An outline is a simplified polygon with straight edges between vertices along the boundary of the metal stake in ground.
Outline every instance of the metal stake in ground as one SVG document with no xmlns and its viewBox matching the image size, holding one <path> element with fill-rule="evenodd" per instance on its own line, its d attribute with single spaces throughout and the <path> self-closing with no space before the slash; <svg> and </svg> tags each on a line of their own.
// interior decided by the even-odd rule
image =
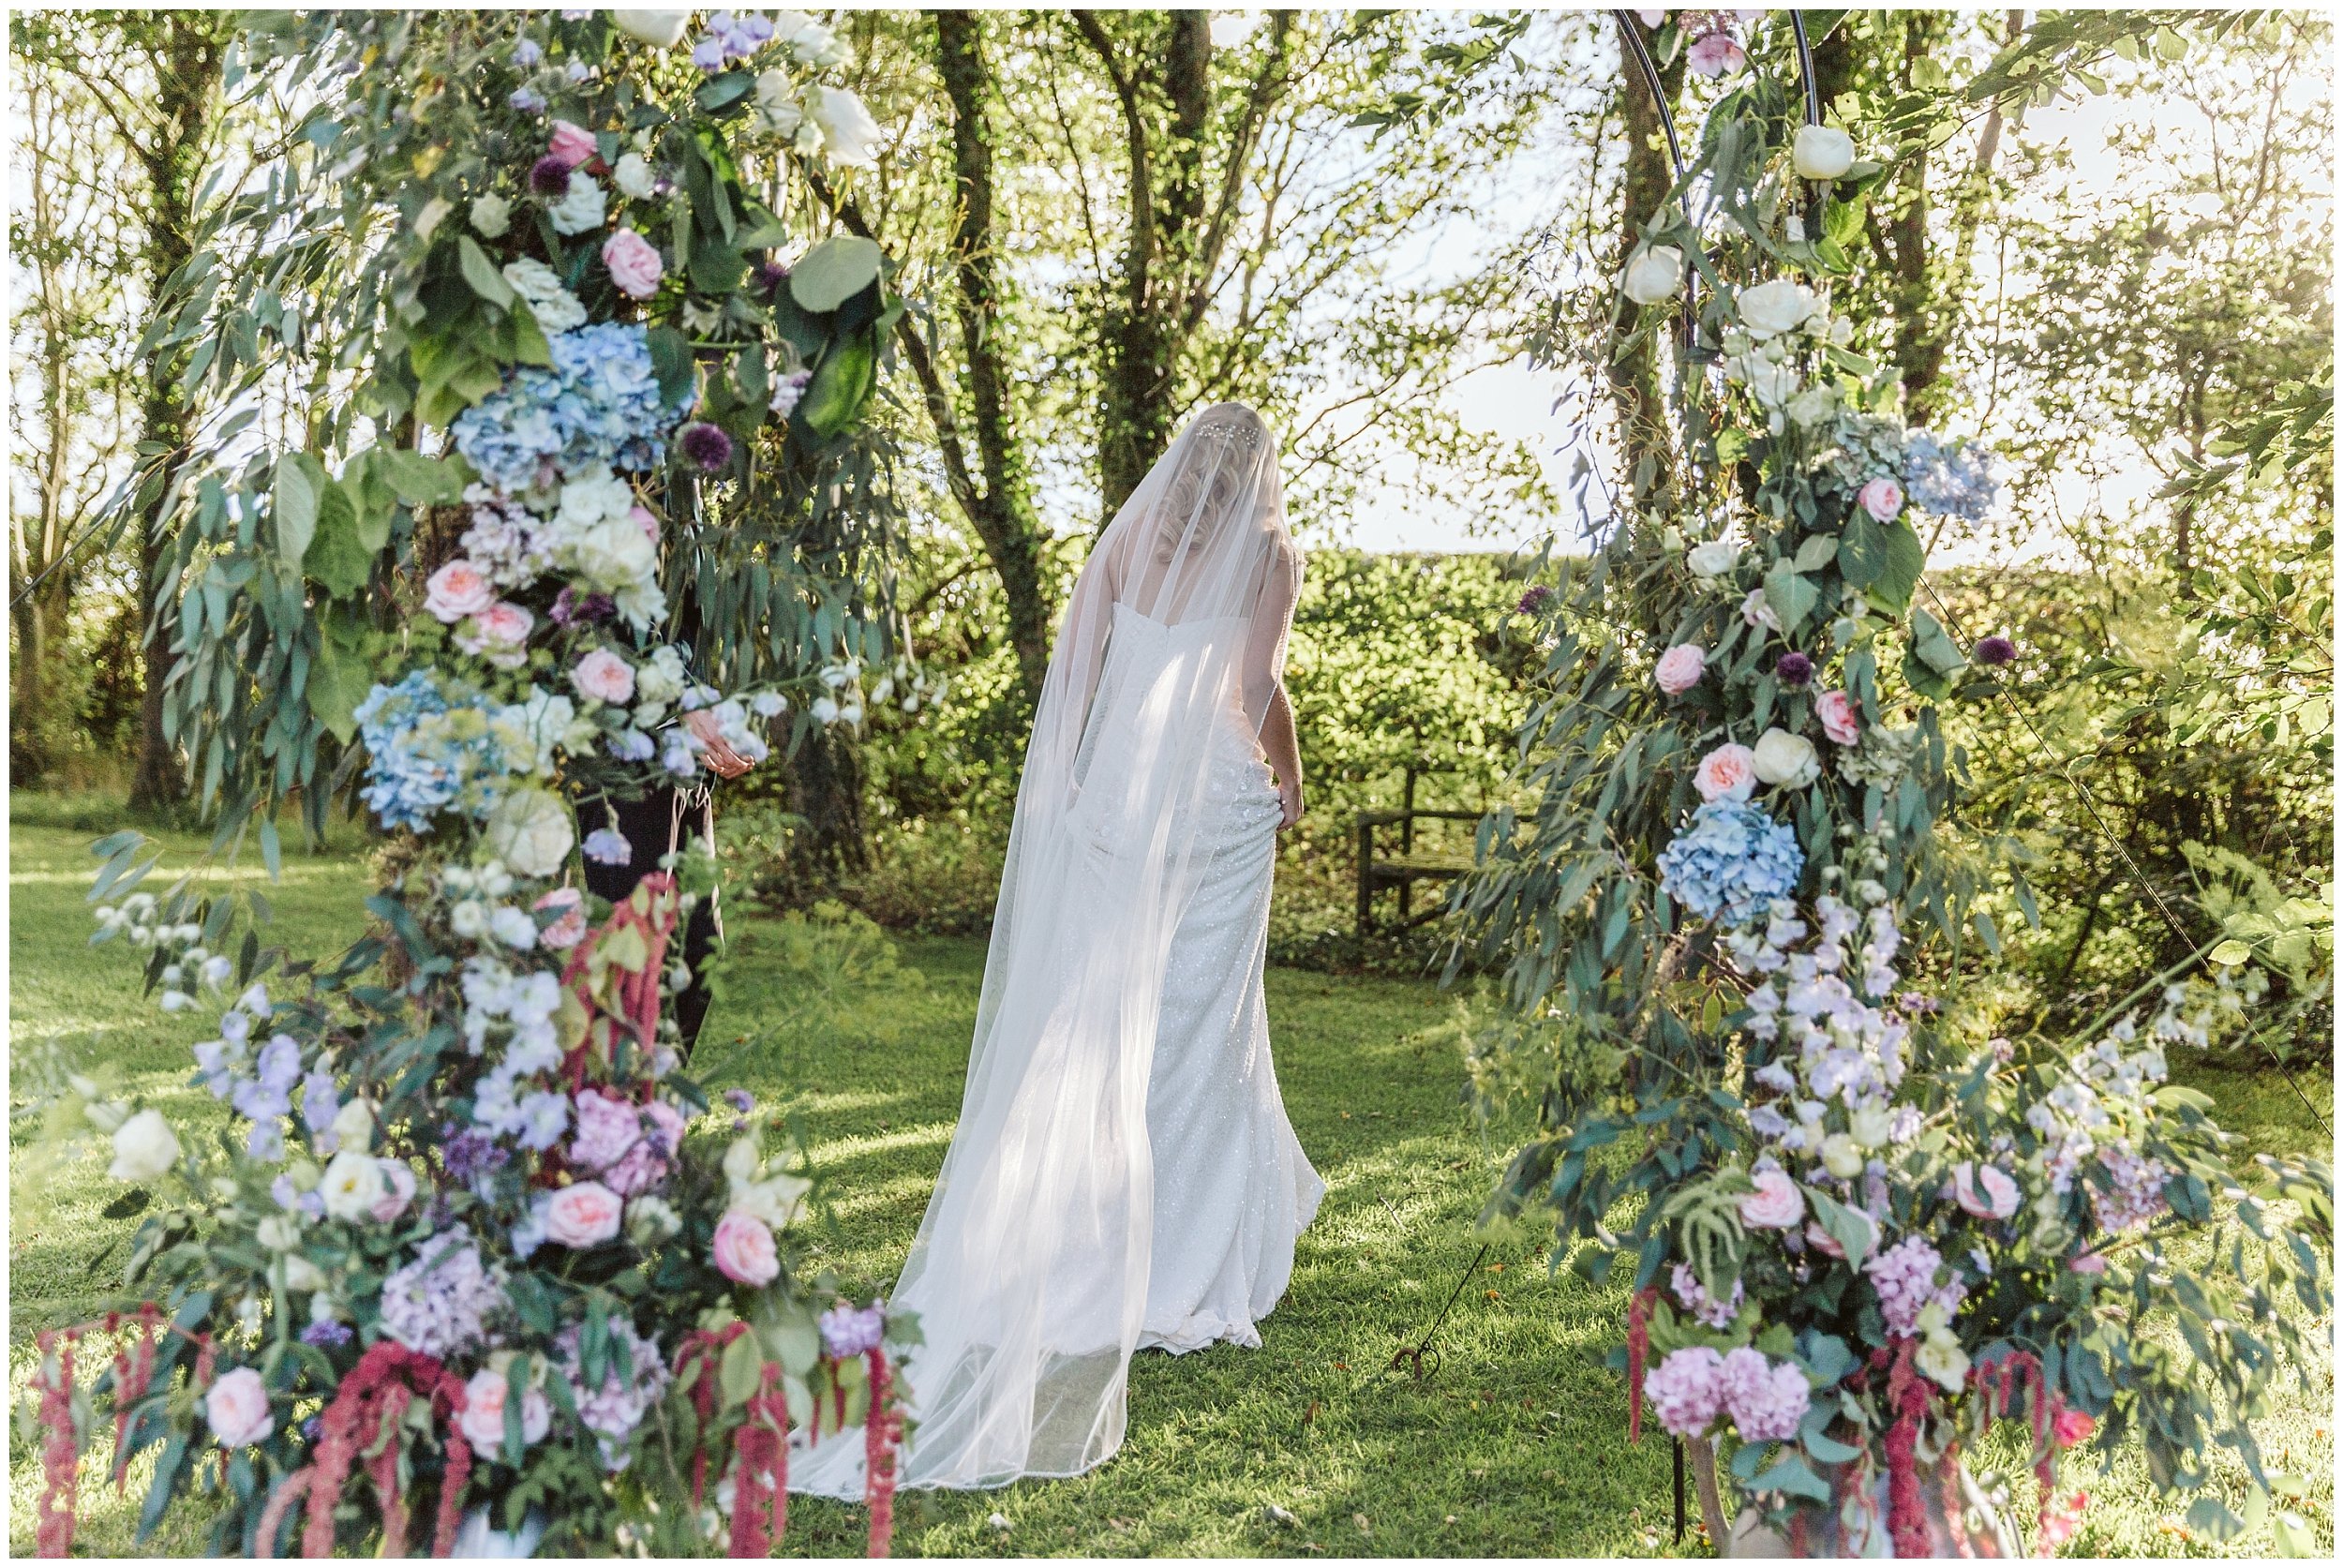
<svg viewBox="0 0 2343 1568">
<path fill-rule="evenodd" d="M 1393 1371 L 1408 1369 L 1418 1381 L 1437 1375 L 1441 1358 L 1433 1341 L 1472 1275 L 1478 1270 L 1493 1244 L 1485 1242 L 1462 1274 L 1451 1295 L 1419 1343 L 1411 1348 L 1401 1347 L 1392 1357 L 1387 1369 Z M 1431 1360 L 1431 1371 L 1425 1371 L 1425 1361 L 1428 1355 Z"/>
</svg>

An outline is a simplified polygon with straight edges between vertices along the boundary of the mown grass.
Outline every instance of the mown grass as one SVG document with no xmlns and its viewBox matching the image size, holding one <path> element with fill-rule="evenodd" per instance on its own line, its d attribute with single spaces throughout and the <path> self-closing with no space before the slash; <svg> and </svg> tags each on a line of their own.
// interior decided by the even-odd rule
<svg viewBox="0 0 2343 1568">
<path fill-rule="evenodd" d="M 1471 1220 L 1521 1127 L 1481 1127 L 1459 1097 L 1455 1000 L 1428 982 L 1271 970 L 1267 986 L 1279 1076 L 1301 1141 L 1331 1188 L 1318 1221 L 1301 1241 L 1292 1288 L 1254 1350 L 1142 1355 L 1132 1368 L 1129 1440 L 1115 1460 L 1084 1477 L 976 1494 L 908 1494 L 900 1505 L 899 1553 L 935 1556 L 1666 1555 L 1671 1551 L 1669 1448 L 1662 1439 L 1625 1444 L 1623 1389 L 1598 1359 L 1622 1318 L 1624 1294 L 1552 1273 L 1530 1243 L 1500 1243 L 1469 1278 L 1440 1336 L 1441 1368 L 1422 1383 L 1386 1370 L 1394 1350 L 1420 1338 L 1481 1247 Z M 869 984 L 871 964 L 814 987 L 782 958 L 796 938 L 777 921 L 735 917 L 736 958 L 703 1045 L 702 1067 L 714 1083 L 739 1083 L 802 1113 L 835 1196 L 835 1227 L 819 1240 L 823 1262 L 862 1289 L 884 1288 L 908 1245 L 952 1129 L 981 968 L 981 943 L 937 939 L 895 944 L 903 972 Z M 187 1048 L 201 1031 L 142 1006 L 126 956 L 86 947 L 86 831 L 19 814 L 11 850 L 11 1040 L 17 1060 L 52 1044 L 103 1065 L 186 1127 L 217 1120 L 208 1098 L 187 1089 Z M 25 1387 L 32 1332 L 83 1311 L 103 1294 L 85 1260 L 126 1227 L 98 1214 L 112 1192 L 93 1158 L 16 1196 L 9 1248 L 12 1386 Z M 2096 1501 L 2075 1552 L 2166 1556 L 2267 1551 L 2267 1532 L 2222 1547 L 2175 1531 L 2180 1509 L 2153 1497 L 2136 1459 L 2088 1484 Z M 279 925 L 321 951 L 356 931 L 364 869 L 347 851 L 315 858 L 288 850 Z M 2332 1505 L 2329 1384 L 2291 1396 L 2261 1426 L 2271 1452 L 2309 1482 L 2302 1508 L 2327 1540 Z M 2193 1075 L 2256 1148 L 2321 1148 L 2325 1139 L 2280 1082 L 2203 1069 Z M 859 1509 L 798 1499 L 786 1552 L 852 1556 L 863 1544 Z M 85 1474 L 85 1549 L 126 1552 L 139 1485 L 123 1502 Z M 21 1441 L 12 1452 L 12 1545 L 27 1550 L 38 1458 Z M 184 1504 L 166 1526 L 159 1550 L 201 1551 L 200 1506 Z M 200 841 L 172 836 L 174 855 L 193 855 Z"/>
</svg>

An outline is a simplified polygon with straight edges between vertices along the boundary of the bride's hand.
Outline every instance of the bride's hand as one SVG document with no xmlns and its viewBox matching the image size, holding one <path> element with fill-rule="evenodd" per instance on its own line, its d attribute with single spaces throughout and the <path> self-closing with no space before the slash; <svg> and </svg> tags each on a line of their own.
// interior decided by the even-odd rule
<svg viewBox="0 0 2343 1568">
<path fill-rule="evenodd" d="M 721 738 L 720 724 L 714 714 L 705 710 L 694 710 L 683 715 L 683 723 L 703 744 L 702 762 L 720 778 L 726 780 L 737 778 L 750 769 L 752 763 L 740 755 Z"/>
<path fill-rule="evenodd" d="M 1298 782 L 1279 784 L 1278 791 L 1281 806 L 1280 830 L 1290 829 L 1298 824 L 1304 814 L 1305 805 L 1301 785 Z"/>
</svg>

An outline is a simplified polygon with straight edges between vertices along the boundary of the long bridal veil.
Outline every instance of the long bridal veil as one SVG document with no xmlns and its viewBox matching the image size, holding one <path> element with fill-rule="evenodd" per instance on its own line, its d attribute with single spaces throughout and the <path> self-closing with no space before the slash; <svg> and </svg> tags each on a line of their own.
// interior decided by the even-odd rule
<svg viewBox="0 0 2343 1568">
<path fill-rule="evenodd" d="M 1192 419 L 1103 532 L 1072 592 L 1044 684 L 1019 791 L 957 1132 L 893 1298 L 918 1315 L 925 1340 L 903 1368 L 915 1422 L 901 1477 L 910 1486 L 977 1487 L 1081 1472 L 1112 1456 L 1125 1435 L 1127 1370 L 1147 1303 L 1153 1220 L 1147 1093 L 1167 958 L 1201 869 L 1206 773 L 1217 724 L 1257 735 L 1280 676 L 1301 567 L 1285 525 L 1275 440 L 1258 413 L 1223 403 Z M 791 1488 L 850 1497 L 861 1491 L 861 1442 L 826 1441 L 792 1457 Z"/>
</svg>

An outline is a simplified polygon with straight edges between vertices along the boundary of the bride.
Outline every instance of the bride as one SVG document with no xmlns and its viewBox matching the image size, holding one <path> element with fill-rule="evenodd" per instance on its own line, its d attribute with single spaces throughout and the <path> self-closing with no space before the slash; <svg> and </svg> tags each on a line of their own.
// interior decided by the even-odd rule
<svg viewBox="0 0 2343 1568">
<path fill-rule="evenodd" d="M 1276 832 L 1303 813 L 1295 728 L 1280 676 L 1301 564 L 1285 525 L 1275 440 L 1249 407 L 1221 403 L 1193 418 L 1101 535 L 1075 586 L 1043 688 L 1018 798 L 958 1128 L 892 1301 L 918 1315 L 924 1339 L 902 1368 L 915 1424 L 900 1470 L 903 1486 L 969 1488 L 1080 1473 L 1111 1457 L 1125 1436 L 1127 1367 L 1137 1348 L 1189 1352 L 1221 1341 L 1249 1347 L 1290 1280 L 1295 1239 L 1325 1193 L 1284 1113 L 1270 1056 L 1261 979 Z M 831 1440 L 792 1454 L 790 1489 L 850 1498 L 862 1494 L 863 1442 Z"/>
</svg>

